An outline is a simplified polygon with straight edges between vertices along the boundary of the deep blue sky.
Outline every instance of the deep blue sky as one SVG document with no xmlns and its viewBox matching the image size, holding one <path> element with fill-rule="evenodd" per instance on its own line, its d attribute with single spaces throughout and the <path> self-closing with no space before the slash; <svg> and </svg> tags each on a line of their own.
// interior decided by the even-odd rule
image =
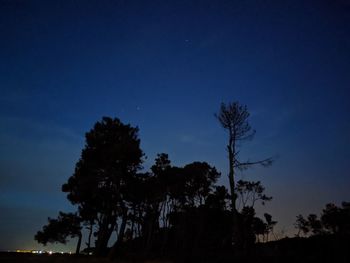
<svg viewBox="0 0 350 263">
<path fill-rule="evenodd" d="M 0 0 L 0 249 L 39 248 L 32 238 L 45 222 L 48 216 L 55 217 L 59 210 L 72 210 L 60 188 L 72 173 L 84 144 L 84 134 L 103 116 L 119 117 L 122 121 L 139 127 L 143 150 L 148 157 L 144 167 L 149 167 L 157 153 L 166 151 L 175 165 L 182 165 L 196 160 L 208 162 L 222 172 L 220 183 L 227 184 L 226 134 L 213 116 L 222 102 L 237 101 L 247 105 L 251 114 L 250 122 L 257 131 L 256 139 L 241 146 L 242 159 L 255 159 L 274 156 L 277 162 L 269 169 L 255 168 L 238 175 L 246 179 L 261 180 L 274 200 L 263 208 L 279 221 L 278 229 L 291 233 L 296 214 L 318 213 L 327 201 L 339 204 L 343 200 L 350 200 L 349 158 L 350 154 L 350 2 L 346 0 L 306 1 L 122 1 L 32 1 Z"/>
</svg>

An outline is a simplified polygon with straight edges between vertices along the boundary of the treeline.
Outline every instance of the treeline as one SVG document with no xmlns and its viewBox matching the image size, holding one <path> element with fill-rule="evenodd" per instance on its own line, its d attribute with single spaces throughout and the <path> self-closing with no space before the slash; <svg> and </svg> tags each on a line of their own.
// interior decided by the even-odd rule
<svg viewBox="0 0 350 263">
<path fill-rule="evenodd" d="M 327 204 L 321 213 L 320 218 L 315 214 L 309 214 L 305 219 L 303 215 L 298 215 L 294 226 L 298 229 L 297 237 L 302 236 L 306 237 L 309 236 L 327 235 L 331 234 L 336 235 L 350 235 L 350 202 L 342 202 L 342 206 L 339 207 L 332 203 Z"/>
<path fill-rule="evenodd" d="M 229 251 L 234 248 L 247 250 L 254 242 L 267 241 L 276 223 L 269 214 L 265 213 L 263 219 L 256 217 L 254 207 L 257 202 L 264 203 L 273 199 L 264 193 L 265 189 L 260 182 L 242 181 L 235 181 L 235 169 L 244 169 L 256 164 L 266 166 L 271 164 L 271 159 L 254 162 L 243 162 L 238 160 L 239 153 L 237 143 L 252 138 L 255 132 L 250 127 L 248 120 L 249 114 L 246 107 L 234 102 L 228 105 L 222 104 L 219 112 L 216 116 L 222 126 L 228 133 L 229 174 L 230 190 L 216 184 L 220 174 L 215 167 L 205 162 L 192 162 L 182 167 L 174 166 L 171 162 L 168 155 L 164 153 L 158 154 L 149 172 L 142 172 L 142 165 L 145 156 L 140 147 L 140 140 L 138 136 L 138 128 L 123 123 L 117 118 L 104 117 L 85 135 L 86 144 L 76 165 L 74 173 L 62 187 L 62 191 L 67 194 L 68 200 L 78 208 L 76 213 L 60 213 L 56 219 L 49 218 L 48 223 L 34 236 L 37 241 L 45 245 L 49 242 L 66 243 L 69 238 L 78 238 L 76 253 L 80 252 L 83 232 L 87 234 L 85 251 L 92 252 L 96 255 L 113 257 L 135 254 L 146 257 L 192 257 L 216 255 L 221 251 Z M 115 236 L 116 242 L 110 247 L 108 245 Z"/>
</svg>

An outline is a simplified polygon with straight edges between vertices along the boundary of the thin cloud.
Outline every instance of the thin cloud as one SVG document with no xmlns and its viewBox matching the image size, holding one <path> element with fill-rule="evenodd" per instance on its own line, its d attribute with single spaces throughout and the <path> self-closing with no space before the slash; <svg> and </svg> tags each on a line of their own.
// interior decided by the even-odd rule
<svg viewBox="0 0 350 263">
<path fill-rule="evenodd" d="M 77 133 L 73 130 L 67 127 L 61 126 L 55 123 L 49 122 L 39 122 L 24 118 L 16 117 L 10 117 L 0 116 L 0 122 L 3 124 L 0 129 L 0 136 L 6 135 L 10 135 L 14 138 L 19 133 L 23 133 L 30 134 L 34 136 L 46 136 L 52 138 L 70 139 L 77 140 L 83 140 L 83 136 Z M 23 138 L 23 136 L 18 136 L 19 138 Z"/>
</svg>

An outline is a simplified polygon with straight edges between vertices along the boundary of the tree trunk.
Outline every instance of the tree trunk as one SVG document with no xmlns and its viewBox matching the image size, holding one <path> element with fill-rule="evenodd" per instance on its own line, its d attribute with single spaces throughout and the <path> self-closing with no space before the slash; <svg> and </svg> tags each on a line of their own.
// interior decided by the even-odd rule
<svg viewBox="0 0 350 263">
<path fill-rule="evenodd" d="M 235 138 L 234 140 L 235 135 L 234 134 L 233 135 L 231 129 L 230 132 L 229 145 L 227 146 L 229 157 L 229 180 L 231 195 L 231 205 L 233 229 L 233 240 L 232 240 L 234 245 L 240 247 L 242 244 L 242 234 L 240 230 L 239 221 L 239 215 L 237 210 L 236 203 L 237 196 L 235 190 L 235 178 L 234 180 L 235 173 L 234 169 L 235 161 Z"/>
<path fill-rule="evenodd" d="M 91 247 L 91 240 L 93 228 L 93 224 L 91 221 L 89 229 L 88 242 L 86 244 L 89 251 Z"/>
<path fill-rule="evenodd" d="M 75 254 L 78 255 L 80 254 L 80 250 L 82 238 L 82 234 L 80 233 L 78 236 L 78 240 Z"/>
<path fill-rule="evenodd" d="M 119 230 L 117 242 L 121 244 L 123 242 L 125 231 L 127 220 L 127 212 L 128 211 L 124 212 L 122 219 L 122 223 L 120 227 L 120 230 Z"/>
<path fill-rule="evenodd" d="M 116 241 L 112 247 L 108 255 L 109 258 L 112 259 L 116 258 L 118 251 L 120 247 L 120 246 L 123 242 L 125 231 L 127 220 L 127 209 L 125 209 L 125 211 L 123 213 L 122 222 L 119 231 L 118 236 Z"/>
<path fill-rule="evenodd" d="M 135 223 L 136 213 L 136 209 L 135 204 L 132 209 L 131 224 L 131 231 L 130 229 L 131 235 L 131 239 L 133 239 L 134 235 Z"/>
<path fill-rule="evenodd" d="M 231 195 L 231 206 L 232 212 L 237 212 L 236 203 L 235 183 L 234 176 L 234 167 L 235 159 L 234 161 L 235 148 L 234 141 L 232 137 L 232 135 L 230 135 L 229 141 L 229 145 L 227 146 L 229 157 L 229 180 Z"/>
<path fill-rule="evenodd" d="M 95 248 L 95 254 L 99 256 L 102 256 L 106 254 L 109 239 L 115 227 L 116 221 L 116 220 L 115 216 L 108 216 L 100 227 L 97 238 Z"/>
</svg>

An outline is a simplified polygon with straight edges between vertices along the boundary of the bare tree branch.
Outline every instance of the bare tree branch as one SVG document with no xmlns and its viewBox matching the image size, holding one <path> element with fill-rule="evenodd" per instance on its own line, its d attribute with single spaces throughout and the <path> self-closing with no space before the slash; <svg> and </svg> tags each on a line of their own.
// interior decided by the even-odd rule
<svg viewBox="0 0 350 263">
<path fill-rule="evenodd" d="M 234 167 L 240 170 L 245 170 L 254 165 L 260 165 L 264 167 L 268 167 L 268 166 L 272 165 L 273 161 L 273 160 L 271 157 L 266 159 L 258 161 L 251 161 L 241 162 L 237 160 L 235 160 L 235 164 Z"/>
</svg>

